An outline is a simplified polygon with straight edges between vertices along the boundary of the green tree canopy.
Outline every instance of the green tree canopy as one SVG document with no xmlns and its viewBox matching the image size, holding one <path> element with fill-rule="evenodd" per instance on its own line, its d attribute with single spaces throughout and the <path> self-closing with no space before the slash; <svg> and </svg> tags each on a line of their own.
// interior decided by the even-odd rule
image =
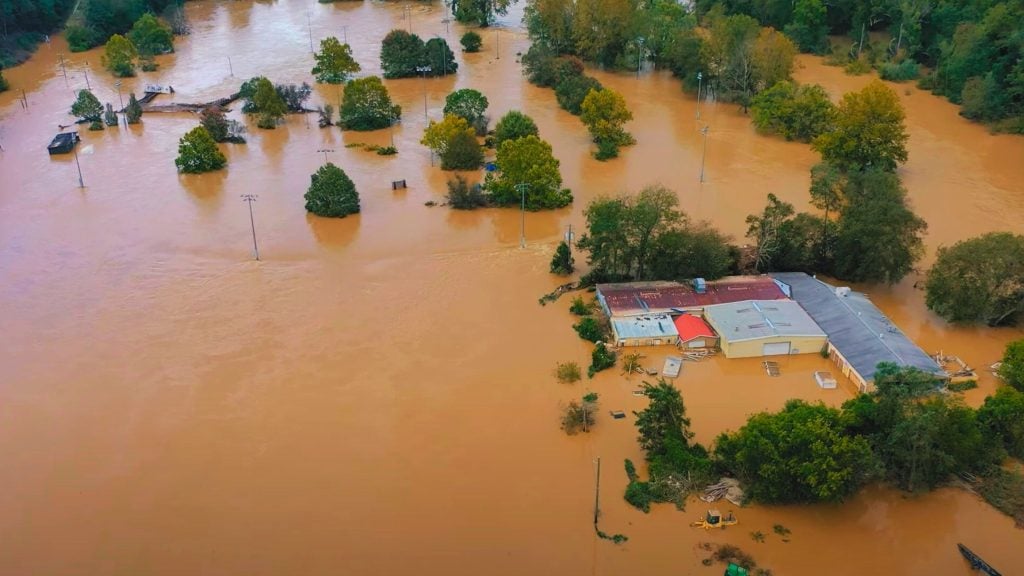
<svg viewBox="0 0 1024 576">
<path fill-rule="evenodd" d="M 497 151 L 496 164 L 499 171 L 488 173 L 485 180 L 485 187 L 488 191 L 493 202 L 499 206 L 520 205 L 521 191 L 517 187 L 521 185 L 525 186 L 526 209 L 533 211 L 537 210 L 561 208 L 572 202 L 572 195 L 569 190 L 561 188 L 562 180 L 559 170 L 559 161 L 553 157 L 551 145 L 536 136 L 527 136 L 522 138 L 503 142 Z"/>
<path fill-rule="evenodd" d="M 1018 340 L 1008 344 L 1005 349 L 1001 365 L 998 371 L 998 375 L 1010 385 L 1019 390 L 1024 391 L 1024 340 Z"/>
<path fill-rule="evenodd" d="M 558 245 L 550 263 L 550 269 L 551 273 L 559 275 L 570 275 L 574 270 L 574 259 L 572 255 L 570 246 L 563 240 Z"/>
<path fill-rule="evenodd" d="M 979 408 L 977 415 L 978 423 L 986 436 L 998 439 L 1009 454 L 1019 459 L 1024 459 L 1024 393 L 1008 386 L 1000 386 L 994 396 L 986 397 L 984 404 Z"/>
<path fill-rule="evenodd" d="M 128 34 L 130 40 L 141 56 L 152 56 L 173 51 L 173 35 L 170 27 L 160 21 L 150 13 L 145 13 L 137 20 Z"/>
<path fill-rule="evenodd" d="M 381 57 L 381 64 L 384 78 L 398 78 L 414 76 L 418 74 L 415 68 L 427 65 L 427 58 L 425 54 L 425 45 L 420 37 L 400 29 L 395 29 L 386 35 L 382 42 Z"/>
<path fill-rule="evenodd" d="M 470 125 L 474 125 L 483 115 L 489 104 L 488 99 L 479 91 L 472 89 L 460 89 L 448 95 L 446 98 L 445 106 L 443 111 L 445 115 L 451 114 L 465 119 Z"/>
<path fill-rule="evenodd" d="M 321 40 L 320 49 L 314 56 L 316 63 L 311 72 L 316 77 L 316 81 L 322 83 L 338 84 L 347 81 L 350 75 L 361 70 L 360 65 L 354 60 L 349 44 L 343 44 L 335 37 L 329 37 Z"/>
<path fill-rule="evenodd" d="M 823 160 L 845 170 L 857 170 L 872 168 L 893 171 L 908 158 L 906 146 L 908 137 L 904 123 L 904 111 L 895 92 L 880 81 L 874 80 L 860 91 L 845 94 L 837 109 L 833 129 L 817 137 L 811 146 L 822 155 Z"/>
<path fill-rule="evenodd" d="M 581 119 L 588 128 L 593 139 L 599 146 L 596 157 L 600 160 L 616 156 L 618 147 L 632 144 L 636 141 L 623 127 L 626 122 L 632 119 L 632 114 L 626 106 L 625 101 L 620 94 L 609 89 L 603 89 L 599 91 L 591 90 L 584 99 L 581 108 Z"/>
<path fill-rule="evenodd" d="M 755 126 L 762 132 L 779 134 L 787 140 L 795 140 L 809 142 L 818 136 L 831 129 L 835 114 L 835 108 L 824 89 L 819 85 L 797 85 L 789 81 L 781 81 L 755 96 L 752 102 L 752 115 Z"/>
<path fill-rule="evenodd" d="M 130 77 L 135 75 L 135 62 L 138 56 L 136 49 L 132 42 L 123 36 L 115 33 L 107 42 L 104 49 L 104 53 L 101 58 L 103 65 L 117 77 Z"/>
<path fill-rule="evenodd" d="M 590 92 L 603 90 L 603 86 L 596 78 L 581 74 L 579 75 L 569 75 L 563 78 L 555 87 L 555 95 L 560 107 L 577 116 L 581 114 L 583 102 Z"/>
<path fill-rule="evenodd" d="M 350 81 L 345 87 L 342 105 L 339 111 L 339 124 L 341 128 L 361 131 L 381 129 L 387 127 L 401 115 L 401 106 L 392 103 L 389 95 L 380 78 L 373 76 Z"/>
<path fill-rule="evenodd" d="M 821 53 L 828 47 L 828 25 L 826 20 L 827 10 L 822 0 L 795 0 L 792 21 L 785 25 L 784 31 L 799 47 L 803 52 Z"/>
<path fill-rule="evenodd" d="M 255 83 L 255 89 L 251 100 L 252 104 L 251 112 L 259 115 L 257 125 L 261 128 L 274 129 L 287 110 L 287 106 L 273 84 L 267 79 L 263 77 L 258 77 Z"/>
<path fill-rule="evenodd" d="M 304 196 L 306 203 L 306 210 L 318 216 L 339 218 L 360 212 L 360 199 L 353 182 L 342 169 L 332 163 L 328 162 L 311 175 L 311 184 Z"/>
<path fill-rule="evenodd" d="M 482 44 L 482 39 L 479 34 L 471 30 L 466 32 L 461 38 L 460 42 L 465 52 L 470 53 L 479 52 Z"/>
<path fill-rule="evenodd" d="M 839 411 L 820 404 L 812 405 L 799 400 L 789 400 L 781 412 L 755 414 L 737 432 L 721 435 L 717 441 L 715 455 L 723 467 L 732 472 L 744 483 L 752 499 L 768 503 L 839 502 L 853 494 L 880 469 L 867 439 L 861 436 L 846 434 Z"/>
<path fill-rule="evenodd" d="M 981 323 L 992 326 L 1015 323 L 1024 311 L 1024 236 L 1002 232 L 987 234 L 957 243 L 951 247 L 940 247 L 936 262 L 928 273 L 926 302 L 929 308 L 947 320 L 957 323 Z"/>
<path fill-rule="evenodd" d="M 498 122 L 495 127 L 494 136 L 494 144 L 496 148 L 500 147 L 501 143 L 507 140 L 513 140 L 531 135 L 535 136 L 539 136 L 539 131 L 535 123 L 532 118 L 525 114 L 515 110 L 506 113 Z"/>
<path fill-rule="evenodd" d="M 138 101 L 134 93 L 135 92 L 130 93 L 129 102 L 125 109 L 126 120 L 128 124 L 136 124 L 140 122 L 143 111 L 141 104 Z"/>
<path fill-rule="evenodd" d="M 430 121 L 421 142 L 435 153 L 444 156 L 456 136 L 460 134 L 467 134 L 473 138 L 474 132 L 465 118 L 451 114 L 446 114 L 441 122 Z"/>
<path fill-rule="evenodd" d="M 445 40 L 439 37 L 435 37 L 426 41 L 423 50 L 423 58 L 430 71 L 425 74 L 428 76 L 442 76 L 456 73 L 458 69 L 458 63 L 455 61 L 454 54 Z"/>
<path fill-rule="evenodd" d="M 99 120 L 103 112 L 103 106 L 90 90 L 80 90 L 75 101 L 71 107 L 71 114 L 79 119 L 91 121 Z"/>
<path fill-rule="evenodd" d="M 220 169 L 226 164 L 227 160 L 205 128 L 201 126 L 197 126 L 187 133 L 180 139 L 178 148 L 179 154 L 175 160 L 175 164 L 179 171 L 187 173 L 201 173 Z"/>
<path fill-rule="evenodd" d="M 441 156 L 443 170 L 474 170 L 479 168 L 483 163 L 484 156 L 483 149 L 472 130 L 468 131 L 457 132 L 448 144 L 446 149 Z"/>
<path fill-rule="evenodd" d="M 508 8 L 515 0 L 446 0 L 456 18 L 460 22 L 478 24 L 483 27 L 489 26 L 493 21 L 496 15 L 506 15 Z"/>
</svg>

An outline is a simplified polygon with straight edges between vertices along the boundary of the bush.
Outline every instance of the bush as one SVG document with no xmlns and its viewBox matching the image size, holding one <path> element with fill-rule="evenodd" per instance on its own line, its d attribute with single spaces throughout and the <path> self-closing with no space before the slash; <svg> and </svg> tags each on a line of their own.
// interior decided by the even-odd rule
<svg viewBox="0 0 1024 576">
<path fill-rule="evenodd" d="M 998 370 L 998 376 L 1010 385 L 1018 390 L 1024 391 L 1024 340 L 1018 340 L 1008 344 L 1005 349 L 1001 365 Z"/>
<path fill-rule="evenodd" d="M 470 186 L 465 178 L 458 174 L 454 179 L 450 179 L 447 184 L 448 189 L 447 202 L 453 209 L 464 210 L 471 210 L 487 205 L 487 199 L 480 186 L 476 185 Z"/>
<path fill-rule="evenodd" d="M 872 67 L 869 61 L 864 56 L 850 61 L 844 66 L 844 70 L 847 74 L 854 75 L 861 75 L 866 74 L 872 71 Z"/>
<path fill-rule="evenodd" d="M 820 85 L 810 85 L 798 86 L 788 81 L 781 81 L 770 88 L 758 94 L 753 100 L 751 110 L 755 126 L 762 132 L 780 134 L 788 140 L 810 141 L 830 128 L 835 114 L 835 107 L 830 100 L 826 91 Z"/>
<path fill-rule="evenodd" d="M 583 397 L 582 402 L 571 401 L 564 411 L 561 424 L 561 428 L 569 435 L 573 435 L 581 431 L 588 432 L 595 422 L 595 413 L 597 409 L 598 394 L 594 393 L 588 393 Z"/>
<path fill-rule="evenodd" d="M 571 254 L 571 250 L 567 242 L 561 241 L 558 246 L 555 253 L 552 258 L 550 265 L 550 270 L 552 274 L 565 275 L 571 274 L 574 270 L 574 260 Z"/>
<path fill-rule="evenodd" d="M 197 126 L 181 138 L 179 142 L 179 155 L 175 160 L 175 164 L 180 171 L 187 173 L 199 173 L 221 169 L 227 162 L 226 158 L 217 147 L 215 142 L 204 126 Z"/>
<path fill-rule="evenodd" d="M 891 62 L 884 63 L 878 70 L 882 79 L 897 82 L 902 82 L 915 79 L 919 76 L 920 72 L 918 64 L 912 60 L 907 59 L 898 64 Z"/>
<path fill-rule="evenodd" d="M 577 297 L 573 299 L 569 311 L 573 314 L 579 316 L 586 316 L 590 314 L 592 310 L 592 306 L 585 303 L 582 297 Z"/>
<path fill-rule="evenodd" d="M 557 363 L 555 371 L 555 376 L 559 382 L 567 384 L 575 383 L 581 379 L 581 371 L 579 365 L 575 362 L 567 362 L 565 363 Z"/>
<path fill-rule="evenodd" d="M 398 152 L 396 147 L 390 146 L 385 146 L 383 147 L 378 147 L 376 150 L 377 155 L 384 156 L 396 155 Z"/>
<path fill-rule="evenodd" d="M 460 42 L 465 52 L 474 53 L 479 52 L 482 45 L 482 39 L 480 35 L 473 31 L 468 31 L 461 37 Z"/>
<path fill-rule="evenodd" d="M 525 114 L 516 110 L 512 110 L 507 113 L 500 119 L 495 127 L 493 144 L 496 149 L 501 143 L 507 140 L 513 140 L 531 135 L 535 136 L 539 136 L 538 128 L 532 118 Z"/>
<path fill-rule="evenodd" d="M 345 87 L 343 101 L 339 111 L 339 126 L 344 130 L 368 131 L 389 127 L 394 120 L 401 116 L 401 106 L 392 103 L 388 92 L 380 78 L 373 76 L 350 81 Z"/>
<path fill-rule="evenodd" d="M 384 77 L 390 79 L 417 76 L 416 67 L 426 65 L 425 44 L 420 37 L 400 29 L 396 29 L 387 34 L 383 40 L 381 52 L 381 65 Z"/>
<path fill-rule="evenodd" d="M 443 170 L 473 170 L 479 168 L 483 161 L 483 150 L 476 138 L 471 132 L 458 132 L 451 139 L 441 157 Z"/>
<path fill-rule="evenodd" d="M 319 216 L 330 217 L 343 217 L 360 212 L 360 199 L 354 184 L 344 171 L 332 163 L 328 162 L 317 170 L 311 177 L 311 184 L 305 195 L 306 205 L 306 210 Z"/>
<path fill-rule="evenodd" d="M 579 336 L 585 340 L 596 343 L 605 339 L 605 332 L 601 324 L 593 317 L 588 316 L 583 318 L 577 323 L 573 325 L 574 330 L 578 333 Z"/>
<path fill-rule="evenodd" d="M 588 377 L 592 378 L 597 372 L 611 368 L 615 365 L 616 357 L 614 352 L 608 350 L 603 341 L 596 344 L 592 354 L 592 362 L 588 369 Z"/>
</svg>

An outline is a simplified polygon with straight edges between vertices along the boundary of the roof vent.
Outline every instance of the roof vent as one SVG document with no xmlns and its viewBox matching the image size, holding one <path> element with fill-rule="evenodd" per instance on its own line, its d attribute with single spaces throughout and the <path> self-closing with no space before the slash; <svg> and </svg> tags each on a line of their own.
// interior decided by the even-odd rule
<svg viewBox="0 0 1024 576">
<path fill-rule="evenodd" d="M 702 294 L 706 293 L 706 282 L 704 278 L 697 278 L 693 279 L 693 288 L 697 294 Z"/>
<path fill-rule="evenodd" d="M 852 290 L 848 287 L 836 287 L 835 292 L 838 297 L 845 297 L 849 295 Z"/>
</svg>

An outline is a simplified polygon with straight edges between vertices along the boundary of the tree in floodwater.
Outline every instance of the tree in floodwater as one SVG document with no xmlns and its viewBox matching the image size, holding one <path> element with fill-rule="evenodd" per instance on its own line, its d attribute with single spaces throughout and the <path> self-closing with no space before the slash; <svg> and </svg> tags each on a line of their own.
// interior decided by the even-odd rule
<svg viewBox="0 0 1024 576">
<path fill-rule="evenodd" d="M 470 53 L 480 52 L 482 43 L 482 39 L 480 35 L 473 31 L 468 31 L 461 37 L 460 42 L 465 52 Z"/>
<path fill-rule="evenodd" d="M 180 172 L 191 173 L 200 173 L 221 169 L 227 162 L 226 157 L 218 148 L 215 142 L 207 130 L 202 126 L 197 126 L 183 136 L 179 142 L 179 155 L 175 160 L 175 164 Z"/>
<path fill-rule="evenodd" d="M 7 80 L 3 77 L 2 66 L 0 66 L 0 92 L 3 92 L 9 89 L 9 84 Z"/>
<path fill-rule="evenodd" d="M 332 163 L 328 162 L 317 170 L 311 177 L 311 184 L 305 195 L 306 205 L 306 210 L 318 216 L 340 218 L 360 212 L 360 198 L 353 182 L 342 169 Z"/>
<path fill-rule="evenodd" d="M 478 24 L 483 27 L 487 27 L 493 22 L 496 15 L 505 15 L 514 0 L 446 0 L 458 22 Z"/>
<path fill-rule="evenodd" d="M 498 122 L 495 127 L 494 134 L 494 144 L 495 148 L 500 147 L 501 143 L 507 140 L 513 140 L 531 135 L 535 136 L 539 136 L 539 131 L 533 119 L 521 112 L 513 110 L 506 113 Z"/>
<path fill-rule="evenodd" d="M 382 41 L 381 56 L 381 66 L 384 78 L 390 79 L 407 77 L 411 77 L 420 73 L 415 68 L 427 65 L 425 53 L 425 45 L 422 39 L 416 35 L 401 29 L 395 29 L 388 33 Z"/>
<path fill-rule="evenodd" d="M 219 143 L 225 142 L 240 143 L 245 143 L 245 139 L 242 135 L 244 132 L 244 127 L 238 122 L 227 118 L 222 108 L 215 105 L 203 109 L 200 113 L 200 124 L 205 127 L 215 141 Z"/>
<path fill-rule="evenodd" d="M 321 40 L 320 49 L 314 56 L 316 64 L 312 70 L 317 82 L 335 84 L 345 83 L 352 74 L 361 70 L 360 66 L 352 57 L 350 45 L 341 43 L 336 37 L 329 37 Z"/>
<path fill-rule="evenodd" d="M 147 13 L 142 15 L 134 24 L 127 36 L 135 47 L 140 55 L 147 57 L 151 57 L 158 54 L 173 52 L 173 36 L 171 28 L 151 14 Z"/>
<path fill-rule="evenodd" d="M 471 129 L 470 131 L 456 133 L 448 143 L 447 148 L 441 156 L 443 170 L 476 170 L 483 164 L 484 156 L 483 149 Z"/>
<path fill-rule="evenodd" d="M 141 104 L 138 101 L 134 93 L 135 92 L 130 93 L 129 102 L 124 111 L 126 118 L 128 124 L 136 124 L 140 122 L 143 111 Z"/>
<path fill-rule="evenodd" d="M 472 89 L 460 89 L 446 96 L 445 106 L 443 111 L 445 115 L 451 114 L 465 119 L 469 124 L 475 128 L 482 124 L 484 134 L 486 131 L 487 123 L 484 114 L 489 104 L 488 99 L 479 91 Z M 477 130 L 478 135 L 481 130 Z"/>
<path fill-rule="evenodd" d="M 598 91 L 591 89 L 583 101 L 581 107 L 581 119 L 588 128 L 594 142 L 599 146 L 594 158 L 602 160 L 617 157 L 619 147 L 634 144 L 635 140 L 623 127 L 626 122 L 632 119 L 632 114 L 626 106 L 624 98 L 616 92 L 607 88 Z"/>
<path fill-rule="evenodd" d="M 487 173 L 484 186 L 488 191 L 493 202 L 500 206 L 520 206 L 525 193 L 525 208 L 532 211 L 537 210 L 562 208 L 572 202 L 572 193 L 567 189 L 562 188 L 562 179 L 559 169 L 559 161 L 553 156 L 551 145 L 535 136 L 527 136 L 523 138 L 503 142 L 497 151 L 496 160 L 498 171 Z"/>
<path fill-rule="evenodd" d="M 595 416 L 598 406 L 598 402 L 599 394 L 591 392 L 583 396 L 581 402 L 571 401 L 564 409 L 561 422 L 561 429 L 569 435 L 574 435 L 581 431 L 588 432 L 595 423 Z"/>
<path fill-rule="evenodd" d="M 339 126 L 344 130 L 364 131 L 381 129 L 390 126 L 401 114 L 401 106 L 392 103 L 388 92 L 381 79 L 375 76 L 371 76 L 350 81 L 345 87 L 342 104 L 339 110 Z"/>
<path fill-rule="evenodd" d="M 572 256 L 570 247 L 565 241 L 561 241 L 557 247 L 550 264 L 550 269 L 551 273 L 561 275 L 570 275 L 574 270 L 574 260 Z"/>
<path fill-rule="evenodd" d="M 1000 231 L 961 241 L 950 247 L 940 247 L 936 262 L 928 273 L 926 302 L 929 308 L 947 320 L 956 323 L 981 323 L 991 326 L 1014 324 L 1024 312 L 1024 236 Z"/>
<path fill-rule="evenodd" d="M 817 136 L 811 146 L 822 155 L 822 159 L 845 171 L 863 170 L 870 168 L 893 171 L 908 158 L 906 145 L 908 138 L 904 121 L 905 115 L 896 93 L 879 80 L 874 80 L 859 92 L 851 92 L 844 95 L 836 110 L 833 129 Z"/>
<path fill-rule="evenodd" d="M 998 372 L 998 375 L 1011 386 L 1019 390 L 1024 391 L 1024 340 L 1018 340 L 1008 344 L 1005 349 Z"/>
<path fill-rule="evenodd" d="M 430 72 L 427 72 L 427 76 L 433 76 L 438 77 L 456 73 L 458 69 L 458 64 L 454 58 L 454 54 L 447 42 L 442 38 L 437 37 L 427 40 L 423 49 L 423 59 L 426 65 L 430 67 Z"/>
<path fill-rule="evenodd" d="M 113 109 L 111 104 L 107 102 L 103 115 L 103 119 L 104 123 L 108 126 L 116 126 L 118 123 L 118 119 L 116 114 Z"/>
<path fill-rule="evenodd" d="M 103 112 L 103 107 L 99 100 L 88 90 L 80 90 L 75 102 L 71 105 L 71 114 L 81 120 L 94 121 L 99 120 Z"/>
<path fill-rule="evenodd" d="M 272 83 L 267 78 L 260 78 L 256 84 L 252 100 L 253 105 L 258 115 L 257 127 L 267 129 L 274 129 L 283 116 L 287 109 L 286 104 Z"/>
<path fill-rule="evenodd" d="M 118 34 L 114 34 L 106 43 L 101 60 L 104 66 L 117 77 L 131 77 L 135 75 L 135 61 L 138 56 L 138 52 L 130 40 Z"/>
</svg>

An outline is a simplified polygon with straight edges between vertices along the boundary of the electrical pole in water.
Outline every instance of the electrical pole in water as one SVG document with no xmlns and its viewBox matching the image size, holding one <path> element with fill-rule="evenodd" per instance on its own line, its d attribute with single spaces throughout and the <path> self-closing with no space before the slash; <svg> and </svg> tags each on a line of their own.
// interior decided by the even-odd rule
<svg viewBox="0 0 1024 576">
<path fill-rule="evenodd" d="M 66 86 L 67 88 L 68 84 L 68 81 L 65 63 L 62 52 L 61 54 L 60 52 L 59 57 L 63 75 L 65 80 Z"/>
<path fill-rule="evenodd" d="M 233 76 L 233 69 L 232 62 L 230 56 L 227 56 L 227 58 L 229 66 L 229 73 L 232 78 Z"/>
<path fill-rule="evenodd" d="M 123 101 L 123 98 L 121 90 L 121 82 L 119 79 L 115 84 L 118 91 L 120 105 L 121 107 L 120 113 L 121 112 L 124 119 L 125 127 L 127 127 L 127 119 L 124 113 L 125 109 Z"/>
<path fill-rule="evenodd" d="M 599 491 L 600 487 L 601 465 L 601 460 L 598 456 L 596 463 L 596 473 L 595 496 L 593 522 L 596 529 L 598 523 L 599 511 Z"/>
<path fill-rule="evenodd" d="M 704 168 L 705 164 L 706 152 L 707 135 L 709 130 L 709 126 L 705 125 L 700 131 L 703 136 L 703 148 L 701 165 L 700 176 L 700 183 L 705 183 L 705 172 Z"/>
<path fill-rule="evenodd" d="M 72 146 L 73 151 L 77 169 L 78 173 L 79 187 L 84 189 L 84 182 L 81 171 L 80 164 L 77 152 L 77 143 L 74 143 Z"/>
<path fill-rule="evenodd" d="M 328 162 L 327 153 L 332 153 L 335 151 L 332 149 L 318 149 L 317 152 L 322 154 L 323 152 L 324 156 L 325 166 Z"/>
<path fill-rule="evenodd" d="M 495 31 L 496 45 L 496 59 L 500 59 L 500 30 L 496 29 Z"/>
<path fill-rule="evenodd" d="M 309 42 L 311 53 L 315 53 L 312 36 L 311 25 L 310 13 L 307 9 L 307 22 L 309 37 Z"/>
<path fill-rule="evenodd" d="M 87 89 L 91 91 L 91 86 L 88 75 L 88 70 L 87 68 L 84 72 L 85 79 L 87 84 Z"/>
<path fill-rule="evenodd" d="M 258 197 L 257 195 L 249 194 L 242 194 L 241 198 L 249 204 L 249 210 L 252 233 L 254 248 L 255 260 L 259 261 L 260 259 L 255 231 L 252 204 Z"/>
<path fill-rule="evenodd" d="M 638 57 L 637 78 L 639 79 L 641 71 L 644 39 L 645 38 L 639 37 L 637 38 L 638 50 Z"/>
<path fill-rule="evenodd" d="M 429 66 L 419 66 L 414 69 L 421 74 L 423 90 L 424 114 L 425 120 L 428 119 L 427 108 L 427 94 L 425 81 L 425 77 L 426 73 L 431 72 L 432 68 Z"/>
<path fill-rule="evenodd" d="M 700 117 L 700 106 L 701 98 L 702 76 L 702 72 L 697 72 L 698 86 L 698 92 L 696 106 L 696 117 L 699 121 Z"/>
<path fill-rule="evenodd" d="M 520 248 L 525 248 L 526 245 L 525 240 L 525 194 L 530 185 L 526 183 L 520 183 L 515 185 L 515 189 L 521 192 L 522 197 L 521 206 L 521 229 Z"/>
<path fill-rule="evenodd" d="M 405 17 L 407 21 L 408 31 L 411 35 L 412 32 L 411 21 L 411 6 L 404 6 Z"/>
<path fill-rule="evenodd" d="M 343 32 L 344 44 L 348 45 L 347 34 L 347 27 L 349 26 L 345 25 L 347 26 L 341 26 Z"/>
</svg>

